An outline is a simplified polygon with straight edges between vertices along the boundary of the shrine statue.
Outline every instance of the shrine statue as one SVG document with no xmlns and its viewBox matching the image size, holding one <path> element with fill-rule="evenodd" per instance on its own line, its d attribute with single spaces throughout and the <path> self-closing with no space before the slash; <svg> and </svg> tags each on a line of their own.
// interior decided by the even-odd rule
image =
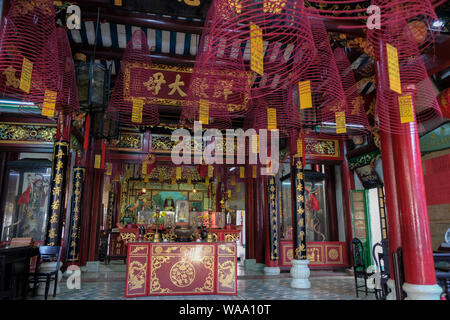
<svg viewBox="0 0 450 320">
<path fill-rule="evenodd" d="M 135 202 L 134 204 L 129 205 L 126 209 L 126 211 L 130 211 L 133 212 L 133 216 L 136 218 L 139 212 L 150 211 L 152 206 L 152 201 L 148 199 L 147 200 L 146 193 L 142 193 L 138 193 L 138 197 Z M 146 215 L 141 215 L 140 220 L 144 220 L 142 221 L 137 221 L 139 223 L 147 223 L 146 219 L 147 221 L 148 219 L 144 216 Z M 131 220 L 136 221 L 136 219 Z M 129 216 L 126 218 L 130 218 Z"/>
<path fill-rule="evenodd" d="M 164 200 L 163 210 L 168 211 L 174 211 L 175 207 L 174 200 L 172 198 L 168 198 Z"/>
<path fill-rule="evenodd" d="M 189 221 L 189 202 L 185 200 L 178 200 L 176 206 L 176 222 L 179 223 L 188 223 Z"/>
</svg>

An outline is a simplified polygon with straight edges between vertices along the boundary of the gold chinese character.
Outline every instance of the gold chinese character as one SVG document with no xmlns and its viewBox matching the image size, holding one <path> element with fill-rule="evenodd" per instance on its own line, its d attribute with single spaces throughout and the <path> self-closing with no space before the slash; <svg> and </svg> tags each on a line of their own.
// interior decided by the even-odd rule
<svg viewBox="0 0 450 320">
<path fill-rule="evenodd" d="M 59 159 L 56 165 L 56 170 L 58 171 L 62 169 L 63 167 L 63 162 L 60 160 Z"/>
<path fill-rule="evenodd" d="M 58 221 L 58 217 L 56 213 L 55 213 L 51 216 L 50 223 L 57 223 Z"/>
<path fill-rule="evenodd" d="M 184 86 L 184 81 L 180 81 L 181 77 L 178 73 L 176 76 L 175 82 L 172 83 L 167 86 L 172 90 L 168 93 L 168 95 L 172 95 L 176 92 L 175 91 L 182 97 L 186 97 L 187 94 L 183 91 L 182 92 L 181 86 Z"/>
<path fill-rule="evenodd" d="M 56 156 L 57 158 L 61 158 L 64 154 L 65 153 L 61 150 L 63 149 L 59 149 L 57 155 Z"/>
<path fill-rule="evenodd" d="M 157 72 L 152 75 L 148 81 L 143 83 L 144 86 L 148 88 L 146 89 L 149 91 L 153 91 L 153 94 L 158 95 L 161 88 L 161 85 L 166 83 L 166 79 L 165 81 L 164 76 L 161 72 Z"/>
<path fill-rule="evenodd" d="M 59 186 L 55 186 L 52 192 L 53 195 L 55 196 L 59 196 L 61 191 L 61 187 Z"/>
<path fill-rule="evenodd" d="M 59 208 L 60 203 L 59 205 L 59 199 L 55 200 L 51 206 L 52 210 L 58 210 Z"/>
<path fill-rule="evenodd" d="M 3 71 L 3 75 L 5 75 L 7 81 L 6 84 L 7 86 L 11 86 L 15 88 L 18 88 L 20 83 L 20 81 L 15 75 L 16 71 L 17 70 L 10 65 L 9 64 L 8 68 Z"/>
<path fill-rule="evenodd" d="M 54 181 L 57 185 L 60 184 L 61 184 L 62 180 L 62 175 L 63 174 L 60 173 L 56 174 L 56 175 L 54 179 Z"/>
<path fill-rule="evenodd" d="M 207 83 L 205 78 L 195 78 L 192 82 L 192 84 L 193 92 L 196 97 L 200 97 L 209 98 L 207 94 L 204 92 L 208 89 L 209 85 Z"/>
<path fill-rule="evenodd" d="M 233 87 L 233 80 L 229 81 L 230 80 L 219 80 L 216 86 L 215 85 L 215 90 L 213 96 L 215 98 L 220 98 L 222 95 L 224 98 L 224 100 L 227 100 L 229 95 L 233 93 L 231 90 Z"/>
<path fill-rule="evenodd" d="M 49 238 L 51 239 L 56 237 L 56 228 L 51 228 L 49 231 L 48 238 Z"/>
</svg>

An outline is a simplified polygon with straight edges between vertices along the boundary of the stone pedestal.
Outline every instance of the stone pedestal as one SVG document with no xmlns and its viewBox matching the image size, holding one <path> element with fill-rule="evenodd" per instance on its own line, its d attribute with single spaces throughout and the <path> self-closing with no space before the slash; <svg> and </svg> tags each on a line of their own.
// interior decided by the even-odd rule
<svg viewBox="0 0 450 320">
<path fill-rule="evenodd" d="M 278 267 L 271 267 L 265 266 L 264 269 L 264 274 L 267 275 L 276 275 L 280 274 L 280 268 Z"/>
<path fill-rule="evenodd" d="M 50 272 L 55 270 L 56 266 L 56 262 L 42 262 L 40 266 L 40 272 L 44 273 L 45 272 Z M 45 294 L 45 282 L 39 282 L 38 285 L 36 294 L 44 296 Z M 59 269 L 58 274 L 58 281 L 57 285 L 56 294 L 60 294 L 60 288 L 59 284 L 62 279 L 63 275 L 61 271 Z M 51 280 L 50 283 L 48 291 L 48 295 L 49 297 L 53 295 L 54 287 L 54 280 Z"/>
<path fill-rule="evenodd" d="M 303 289 L 307 289 L 311 288 L 311 284 L 309 280 L 310 273 L 310 269 L 308 267 L 309 261 L 307 260 L 297 260 L 293 259 L 291 260 L 292 266 L 290 272 L 292 279 L 291 283 L 291 287 L 296 288 Z"/>
<path fill-rule="evenodd" d="M 407 296 L 404 300 L 440 300 L 440 296 L 442 292 L 442 288 L 438 285 L 419 285 L 407 283 L 403 283 L 403 290 L 406 292 Z"/>
</svg>

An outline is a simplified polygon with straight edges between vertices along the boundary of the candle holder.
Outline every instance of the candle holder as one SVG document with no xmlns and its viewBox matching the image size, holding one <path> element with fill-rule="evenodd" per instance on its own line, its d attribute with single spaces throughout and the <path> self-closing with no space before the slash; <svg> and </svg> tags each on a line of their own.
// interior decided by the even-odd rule
<svg viewBox="0 0 450 320">
<path fill-rule="evenodd" d="M 208 222 L 209 226 L 208 227 L 207 242 L 214 242 L 214 237 L 212 233 L 212 224 L 211 219 L 212 213 L 212 209 L 209 209 L 208 212 Z"/>
<path fill-rule="evenodd" d="M 159 242 L 161 241 L 161 237 L 159 231 L 159 224 L 160 210 L 158 207 L 156 210 L 156 220 L 155 225 L 156 227 L 154 235 L 153 242 Z"/>
</svg>

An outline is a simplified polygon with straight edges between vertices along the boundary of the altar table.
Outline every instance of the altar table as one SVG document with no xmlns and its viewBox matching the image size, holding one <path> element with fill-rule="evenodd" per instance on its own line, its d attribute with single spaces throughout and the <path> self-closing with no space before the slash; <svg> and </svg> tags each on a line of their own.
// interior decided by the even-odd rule
<svg viewBox="0 0 450 320">
<path fill-rule="evenodd" d="M 237 295 L 237 257 L 236 253 L 237 247 L 235 242 L 223 242 L 203 243 L 191 242 L 187 243 L 139 242 L 130 242 L 128 246 L 125 297 L 132 297 L 162 295 Z"/>
</svg>

